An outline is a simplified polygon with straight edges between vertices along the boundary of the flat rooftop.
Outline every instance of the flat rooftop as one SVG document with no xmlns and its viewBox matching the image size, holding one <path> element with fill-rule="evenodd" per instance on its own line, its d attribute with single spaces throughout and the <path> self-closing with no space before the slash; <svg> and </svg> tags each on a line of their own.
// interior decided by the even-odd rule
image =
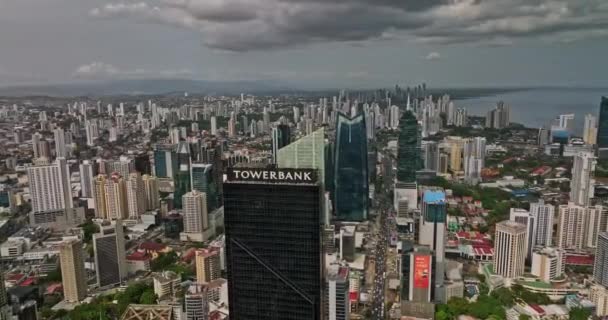
<svg viewBox="0 0 608 320">
<path fill-rule="evenodd" d="M 446 198 L 445 197 L 445 193 L 442 191 L 425 191 L 424 194 L 423 198 L 423 202 L 430 203 L 445 202 Z"/>
</svg>

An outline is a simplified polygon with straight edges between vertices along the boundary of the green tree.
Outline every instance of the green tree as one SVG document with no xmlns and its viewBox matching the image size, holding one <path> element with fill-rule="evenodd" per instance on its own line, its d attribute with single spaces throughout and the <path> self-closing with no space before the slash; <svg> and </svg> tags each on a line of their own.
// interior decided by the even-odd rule
<svg viewBox="0 0 608 320">
<path fill-rule="evenodd" d="M 153 289 L 146 290 L 142 295 L 141 295 L 139 303 L 142 304 L 155 304 L 157 299 L 156 294 L 155 294 Z"/>
<path fill-rule="evenodd" d="M 503 305 L 509 307 L 513 306 L 514 302 L 514 298 L 515 298 L 512 292 L 507 288 L 502 287 L 492 291 L 491 296 L 496 299 Z"/>
<path fill-rule="evenodd" d="M 90 220 L 85 223 L 79 226 L 83 229 L 84 234 L 84 238 L 86 243 L 90 243 L 92 239 L 92 235 L 99 232 L 99 226 L 92 221 Z"/>
<path fill-rule="evenodd" d="M 151 266 L 151 270 L 155 272 L 159 271 L 163 271 L 175 264 L 178 260 L 177 253 L 173 252 L 165 253 L 161 253 L 157 258 L 152 261 Z"/>
<path fill-rule="evenodd" d="M 572 308 L 569 313 L 569 320 L 586 320 L 591 316 L 591 312 L 587 309 L 581 308 Z"/>
<path fill-rule="evenodd" d="M 61 282 L 62 280 L 62 274 L 60 269 L 58 267 L 56 270 L 50 271 L 44 279 L 44 282 L 50 283 L 51 282 Z"/>
<path fill-rule="evenodd" d="M 531 320 L 531 317 L 528 315 L 524 314 L 520 314 L 519 319 L 520 320 Z"/>
</svg>

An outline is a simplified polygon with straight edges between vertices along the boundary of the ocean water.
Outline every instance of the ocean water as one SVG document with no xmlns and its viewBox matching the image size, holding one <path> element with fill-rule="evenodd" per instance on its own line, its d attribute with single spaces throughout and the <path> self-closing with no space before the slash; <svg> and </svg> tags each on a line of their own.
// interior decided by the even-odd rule
<svg viewBox="0 0 608 320">
<path fill-rule="evenodd" d="M 556 88 L 554 89 L 534 89 L 511 92 L 492 96 L 487 96 L 469 99 L 458 100 L 454 103 L 458 107 L 465 107 L 469 115 L 485 116 L 487 112 L 495 107 L 497 102 L 502 101 L 511 107 L 511 121 L 522 124 L 528 127 L 540 127 L 545 126 L 549 128 L 553 119 L 558 115 L 571 113 L 575 114 L 575 133 L 582 134 L 583 129 L 584 115 L 590 113 L 598 116 L 601 96 L 608 96 L 608 89 L 596 89 Z"/>
</svg>

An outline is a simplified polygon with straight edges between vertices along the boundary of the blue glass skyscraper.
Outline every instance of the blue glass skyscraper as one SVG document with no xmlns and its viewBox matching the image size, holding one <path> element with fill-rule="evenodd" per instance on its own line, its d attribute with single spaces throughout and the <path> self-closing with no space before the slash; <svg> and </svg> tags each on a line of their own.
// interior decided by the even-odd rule
<svg viewBox="0 0 608 320">
<path fill-rule="evenodd" d="M 347 221 L 361 221 L 366 220 L 368 216 L 369 196 L 367 143 L 365 117 L 362 113 L 352 118 L 340 113 L 337 117 L 335 148 L 334 175 L 334 206 L 335 214 L 338 220 Z"/>
<path fill-rule="evenodd" d="M 154 172 L 157 177 L 165 177 L 174 178 L 177 173 L 178 169 L 178 164 L 177 157 L 175 149 L 175 145 L 156 145 L 154 152 Z"/>
</svg>

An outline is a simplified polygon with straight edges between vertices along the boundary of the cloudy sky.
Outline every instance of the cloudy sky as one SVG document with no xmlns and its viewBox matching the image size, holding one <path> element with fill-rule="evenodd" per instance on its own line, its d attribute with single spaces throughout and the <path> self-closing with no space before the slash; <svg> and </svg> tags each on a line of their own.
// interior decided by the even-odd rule
<svg viewBox="0 0 608 320">
<path fill-rule="evenodd" d="M 551 85 L 608 86 L 608 1 L 604 0 L 116 0 L 0 0 L 0 85 L 32 83 L 56 83 L 112 79 L 177 78 L 216 80 L 275 80 L 308 88 L 333 87 L 380 87 L 396 83 L 414 84 L 424 80 L 432 86 Z"/>
</svg>

